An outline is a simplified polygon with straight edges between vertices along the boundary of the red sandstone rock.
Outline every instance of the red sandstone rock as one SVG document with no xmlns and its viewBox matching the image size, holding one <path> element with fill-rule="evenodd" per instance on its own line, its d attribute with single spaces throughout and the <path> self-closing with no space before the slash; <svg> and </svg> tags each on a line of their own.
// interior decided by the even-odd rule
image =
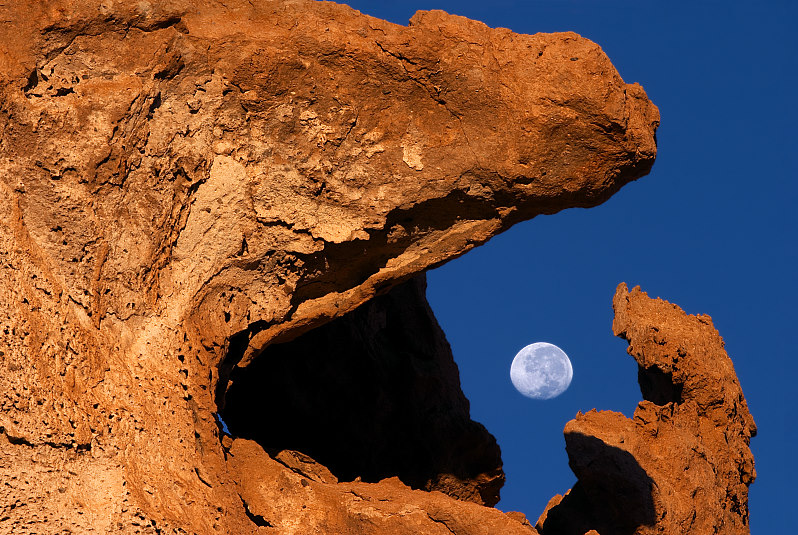
<svg viewBox="0 0 798 535">
<path fill-rule="evenodd" d="M 518 221 L 569 207 L 596 205 L 651 168 L 659 114 L 639 86 L 625 84 L 598 46 L 572 33 L 524 36 L 439 12 L 419 12 L 406 28 L 374 19 L 337 4 L 307 1 L 19 1 L 0 5 L 0 323 L 0 463 L 2 516 L 0 531 L 19 533 L 244 533 L 269 530 L 264 521 L 296 531 L 303 504 L 320 531 L 326 529 L 323 504 L 347 496 L 328 520 L 359 534 L 381 529 L 473 532 L 481 526 L 505 533 L 531 529 L 499 512 L 438 493 L 407 489 L 396 482 L 335 484 L 331 474 L 300 456 L 277 452 L 273 462 L 252 443 L 236 458 L 238 440 L 223 439 L 213 413 L 223 408 L 229 381 L 276 343 L 287 342 L 353 310 L 426 269 L 456 257 Z M 491 472 L 479 469 L 464 478 L 441 474 L 426 487 L 444 489 L 455 497 L 490 502 Z M 293 484 L 285 509 L 278 508 L 281 480 Z"/>
<path fill-rule="evenodd" d="M 579 415 L 565 426 L 566 447 L 571 467 L 578 478 L 578 483 L 564 498 L 552 500 L 536 525 L 542 534 L 582 534 L 591 528 L 602 534 L 686 534 L 707 533 L 748 534 L 748 487 L 756 477 L 749 443 L 756 430 L 731 362 L 708 315 L 686 315 L 680 308 L 660 299 L 651 299 L 636 286 L 630 293 L 622 283 L 615 294 L 613 333 L 629 341 L 629 352 L 639 364 L 639 379 L 644 400 L 639 403 L 632 420 L 612 411 L 593 411 Z"/>
</svg>

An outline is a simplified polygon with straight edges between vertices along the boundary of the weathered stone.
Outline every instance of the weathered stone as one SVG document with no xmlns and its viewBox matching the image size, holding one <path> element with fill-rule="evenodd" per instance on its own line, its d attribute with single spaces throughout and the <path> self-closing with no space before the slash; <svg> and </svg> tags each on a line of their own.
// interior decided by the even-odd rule
<svg viewBox="0 0 798 535">
<path fill-rule="evenodd" d="M 643 401 L 639 403 L 632 420 L 612 411 L 593 411 L 579 415 L 565 426 L 566 447 L 571 467 L 578 478 L 576 486 L 561 500 L 552 500 L 536 526 L 543 535 L 582 534 L 592 527 L 603 535 L 668 533 L 673 534 L 709 533 L 748 534 L 748 487 L 756 477 L 749 443 L 756 430 L 731 361 L 724 350 L 723 342 L 707 315 L 687 315 L 678 307 L 660 299 L 651 299 L 637 287 L 630 292 L 622 283 L 615 294 L 613 332 L 629 342 L 629 353 L 637 360 Z"/>
<path fill-rule="evenodd" d="M 250 444 L 247 455 L 264 460 L 262 465 L 236 461 L 237 441 L 222 437 L 214 413 L 223 408 L 230 377 L 254 363 L 267 347 L 291 340 L 349 312 L 403 281 L 461 254 L 518 221 L 570 207 L 594 206 L 651 168 L 659 114 L 638 85 L 625 85 L 598 46 L 572 33 L 524 36 L 439 12 L 419 12 L 406 27 L 386 23 L 333 3 L 306 1 L 51 1 L 21 0 L 0 5 L 0 327 L 0 475 L 1 529 L 10 532 L 244 533 L 270 529 L 261 522 L 279 522 L 252 495 L 280 496 L 277 481 L 303 478 L 289 464 L 271 463 Z M 340 483 L 340 488 L 411 501 L 418 515 L 440 520 L 457 533 L 470 533 L 467 518 L 522 524 L 491 509 L 433 492 L 409 490 L 394 483 Z M 374 530 L 367 503 L 341 509 L 340 525 L 365 534 Z M 461 489 L 485 488 L 479 477 L 450 479 L 443 475 L 429 485 L 457 496 Z M 323 471 L 315 470 L 308 487 L 341 494 Z M 386 505 L 383 516 L 407 532 L 409 525 Z"/>
</svg>

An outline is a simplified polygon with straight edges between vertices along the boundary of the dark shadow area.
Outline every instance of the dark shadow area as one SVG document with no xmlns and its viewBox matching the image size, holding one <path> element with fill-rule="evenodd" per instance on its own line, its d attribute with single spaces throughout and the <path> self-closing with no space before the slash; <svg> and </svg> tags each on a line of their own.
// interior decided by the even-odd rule
<svg viewBox="0 0 798 535">
<path fill-rule="evenodd" d="M 442 491 L 459 498 L 495 505 L 504 480 L 499 447 L 484 427 L 469 418 L 469 405 L 460 388 L 459 374 L 448 344 L 425 299 L 426 280 L 422 275 L 398 286 L 352 312 L 304 334 L 290 342 L 269 346 L 245 368 L 233 368 L 221 415 L 233 435 L 256 440 L 273 456 L 284 449 L 302 452 L 329 468 L 342 481 L 358 478 L 371 483 L 395 475 L 411 487 Z"/>
<path fill-rule="evenodd" d="M 652 495 L 652 480 L 629 452 L 606 444 L 598 438 L 577 433 L 565 433 L 566 447 L 569 458 L 569 464 L 579 480 L 561 502 L 550 509 L 542 526 L 537 526 L 542 535 L 582 535 L 592 529 L 603 535 L 631 535 L 641 526 L 651 526 L 655 524 L 655 511 Z"/>
<path fill-rule="evenodd" d="M 682 403 L 683 399 L 682 397 L 683 387 L 682 383 L 675 383 L 671 373 L 665 372 L 655 365 L 647 368 L 638 365 L 638 381 L 643 399 L 650 401 L 661 406 L 670 403 Z"/>
<path fill-rule="evenodd" d="M 232 335 L 227 342 L 227 347 L 225 356 L 219 364 L 218 369 L 219 377 L 216 384 L 214 395 L 217 406 L 220 410 L 217 416 L 221 421 L 223 418 L 222 410 L 226 401 L 225 394 L 230 379 L 230 375 L 242 358 L 253 335 L 266 327 L 267 323 L 259 321 L 252 324 L 247 328 Z"/>
</svg>

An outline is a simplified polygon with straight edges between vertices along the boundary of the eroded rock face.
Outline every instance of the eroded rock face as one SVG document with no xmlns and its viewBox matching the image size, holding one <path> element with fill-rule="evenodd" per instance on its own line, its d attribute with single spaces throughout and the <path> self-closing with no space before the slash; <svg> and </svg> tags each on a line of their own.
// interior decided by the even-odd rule
<svg viewBox="0 0 798 535">
<path fill-rule="evenodd" d="M 628 352 L 638 361 L 642 397 L 632 419 L 611 411 L 581 413 L 564 427 L 569 464 L 579 480 L 566 496 L 553 498 L 537 525 L 541 534 L 583 534 L 592 528 L 603 535 L 720 533 L 748 534 L 748 487 L 756 477 L 749 441 L 757 432 L 732 364 L 708 315 L 686 315 L 680 308 L 660 299 L 651 299 L 637 287 L 630 292 L 622 283 L 615 294 L 613 332 L 629 342 Z"/>
<path fill-rule="evenodd" d="M 639 86 L 625 84 L 598 46 L 572 33 L 524 36 L 439 12 L 420 12 L 407 28 L 383 22 L 336 4 L 310 1 L 51 1 L 21 0 L 0 5 L 0 252 L 0 468 L 1 531 L 12 532 L 244 533 L 270 530 L 263 503 L 251 496 L 279 497 L 278 481 L 295 477 L 290 462 L 271 464 L 257 451 L 223 447 L 214 413 L 221 408 L 230 383 L 276 343 L 286 343 L 350 312 L 402 281 L 463 253 L 516 222 L 569 207 L 596 205 L 652 167 L 659 114 Z M 437 511 L 466 510 L 531 530 L 516 518 L 441 494 L 378 483 L 350 482 L 342 487 L 374 497 L 400 495 L 410 509 L 346 508 L 338 524 L 368 534 L 389 520 L 407 531 L 424 514 L 442 530 Z M 427 484 L 469 500 L 459 489 L 482 489 L 479 474 Z M 284 533 L 306 533 L 296 521 L 273 519 Z M 466 517 L 452 512 L 451 530 L 467 534 Z M 264 463 L 244 464 L 241 455 L 262 459 Z"/>
<path fill-rule="evenodd" d="M 313 477 L 305 471 L 287 470 L 285 466 L 265 453 L 257 443 L 243 439 L 236 439 L 231 444 L 229 451 L 229 466 L 241 476 L 237 480 L 238 491 L 253 522 L 264 528 L 273 528 L 275 533 L 353 533 L 371 535 L 422 533 L 455 533 L 461 535 L 480 535 L 486 533 L 498 533 L 512 535 L 535 535 L 535 531 L 524 518 L 511 515 L 467 501 L 455 500 L 441 493 L 413 490 L 395 477 L 373 484 L 358 481 L 334 484 Z"/>
</svg>

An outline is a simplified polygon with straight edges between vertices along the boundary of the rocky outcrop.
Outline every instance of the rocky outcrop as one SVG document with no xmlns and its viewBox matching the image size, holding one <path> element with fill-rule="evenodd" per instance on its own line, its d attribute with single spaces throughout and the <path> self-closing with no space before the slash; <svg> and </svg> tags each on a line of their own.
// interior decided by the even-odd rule
<svg viewBox="0 0 798 535">
<path fill-rule="evenodd" d="M 532 529 L 519 515 L 507 516 L 472 502 L 494 502 L 500 464 L 490 437 L 470 420 L 447 353 L 436 350 L 428 378 L 418 362 L 400 368 L 419 381 L 438 376 L 445 388 L 432 398 L 445 409 L 453 434 L 479 445 L 474 459 L 445 456 L 453 444 L 439 443 L 419 471 L 344 463 L 330 474 L 286 444 L 237 440 L 224 446 L 215 414 L 220 410 L 240 430 L 234 402 L 226 402 L 279 344 L 293 343 L 333 320 L 343 317 L 391 288 L 482 243 L 515 222 L 567 208 L 594 206 L 651 169 L 659 114 L 639 86 L 625 84 L 598 46 L 572 33 L 524 36 L 439 12 L 419 12 L 406 27 L 386 23 L 333 3 L 293 0 L 41 2 L 22 0 L 0 5 L 0 351 L 0 507 L 0 533 L 237 533 L 262 532 L 307 533 L 307 527 L 269 512 L 283 489 L 297 489 L 290 503 L 301 507 L 352 495 L 336 525 L 367 534 L 390 522 L 407 532 L 416 521 L 466 534 L 471 514 L 506 531 Z M 334 484 L 361 470 L 365 480 Z M 380 329 L 358 333 L 367 342 Z M 393 509 L 392 496 L 408 506 Z M 266 403 L 262 411 L 285 410 Z M 296 475 L 305 464 L 312 475 Z"/>
<path fill-rule="evenodd" d="M 680 308 L 660 299 L 651 299 L 637 287 L 630 292 L 622 283 L 615 292 L 613 333 L 629 342 L 628 352 L 637 360 L 642 397 L 632 420 L 612 411 L 593 411 L 579 415 L 564 427 L 569 464 L 579 481 L 565 496 L 554 497 L 536 525 L 543 535 L 583 534 L 592 528 L 602 535 L 723 533 L 748 534 L 748 487 L 756 477 L 749 441 L 757 432 L 732 364 L 708 315 L 687 315 Z"/>
<path fill-rule="evenodd" d="M 336 484 L 313 476 L 304 470 L 287 470 L 285 465 L 266 454 L 258 444 L 244 439 L 235 439 L 228 450 L 229 466 L 239 475 L 237 479 L 238 492 L 253 523 L 263 528 L 264 533 L 352 533 L 370 535 L 455 533 L 459 535 L 480 535 L 486 533 L 498 533 L 510 535 L 534 535 L 535 531 L 523 516 L 507 515 L 497 510 L 466 501 L 455 500 L 441 493 L 413 490 L 396 477 L 373 484 L 356 481 Z"/>
</svg>

